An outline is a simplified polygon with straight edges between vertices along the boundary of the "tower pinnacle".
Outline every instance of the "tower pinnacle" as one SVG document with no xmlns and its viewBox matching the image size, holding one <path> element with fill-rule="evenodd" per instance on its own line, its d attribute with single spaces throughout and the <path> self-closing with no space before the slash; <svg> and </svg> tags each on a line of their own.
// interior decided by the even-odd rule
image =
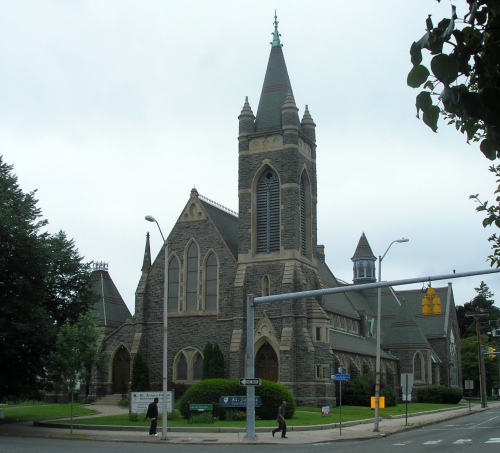
<svg viewBox="0 0 500 453">
<path fill-rule="evenodd" d="M 273 47 L 282 46 L 282 45 L 280 42 L 280 38 L 281 34 L 278 31 L 278 24 L 279 22 L 277 20 L 276 10 L 275 9 L 275 14 L 274 19 L 275 17 L 274 24 L 274 32 L 272 32 L 273 37 L 273 41 L 270 43 Z"/>
</svg>

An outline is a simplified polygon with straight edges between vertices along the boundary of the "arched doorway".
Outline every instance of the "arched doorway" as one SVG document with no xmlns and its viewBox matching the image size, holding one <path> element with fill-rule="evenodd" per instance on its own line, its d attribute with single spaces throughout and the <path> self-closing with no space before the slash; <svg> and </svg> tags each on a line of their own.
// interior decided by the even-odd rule
<svg viewBox="0 0 500 453">
<path fill-rule="evenodd" d="M 112 394 L 128 394 L 128 385 L 130 378 L 130 355 L 127 349 L 122 345 L 115 354 L 113 361 L 113 363 Z"/>
<path fill-rule="evenodd" d="M 255 358 L 255 377 L 258 378 L 269 380 L 276 382 L 279 380 L 279 374 L 278 359 L 276 354 L 274 350 L 270 344 L 266 342 L 258 351 Z"/>
</svg>

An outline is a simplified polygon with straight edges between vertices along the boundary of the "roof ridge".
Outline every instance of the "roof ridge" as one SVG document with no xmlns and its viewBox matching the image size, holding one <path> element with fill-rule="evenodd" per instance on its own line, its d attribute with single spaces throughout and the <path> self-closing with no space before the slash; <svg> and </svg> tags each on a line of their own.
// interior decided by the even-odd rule
<svg viewBox="0 0 500 453">
<path fill-rule="evenodd" d="M 198 194 L 198 198 L 214 207 L 219 209 L 227 213 L 236 217 L 239 217 L 239 213 L 226 207 L 221 204 L 214 201 L 200 194 Z"/>
</svg>

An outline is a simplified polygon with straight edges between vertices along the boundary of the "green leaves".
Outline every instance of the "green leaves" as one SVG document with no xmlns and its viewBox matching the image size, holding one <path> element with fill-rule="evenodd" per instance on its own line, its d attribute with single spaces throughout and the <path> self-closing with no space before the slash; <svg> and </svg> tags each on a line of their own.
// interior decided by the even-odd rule
<svg viewBox="0 0 500 453">
<path fill-rule="evenodd" d="M 431 69 L 435 77 L 441 82 L 445 84 L 448 84 L 455 81 L 458 76 L 458 62 L 453 55 L 440 54 L 431 59 Z"/>
<path fill-rule="evenodd" d="M 413 88 L 417 88 L 426 82 L 430 74 L 428 69 L 424 66 L 419 64 L 419 65 L 413 67 L 409 74 L 408 73 L 407 82 L 408 86 Z"/>
</svg>

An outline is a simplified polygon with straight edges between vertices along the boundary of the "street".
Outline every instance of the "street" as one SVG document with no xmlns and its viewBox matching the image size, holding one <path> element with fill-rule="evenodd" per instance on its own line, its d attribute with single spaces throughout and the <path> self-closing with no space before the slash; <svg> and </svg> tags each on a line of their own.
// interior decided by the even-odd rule
<svg viewBox="0 0 500 453">
<path fill-rule="evenodd" d="M 0 436 L 0 452 L 22 452 L 45 451 L 67 453 L 68 449 L 75 453 L 86 452 L 90 450 L 107 452 L 134 453 L 139 449 L 146 449 L 150 452 L 164 452 L 167 445 L 169 450 L 184 453 L 202 453 L 230 452 L 249 453 L 257 450 L 261 453 L 273 453 L 277 451 L 318 453 L 336 451 L 336 452 L 365 453 L 368 447 L 372 453 L 397 453 L 404 447 L 405 453 L 421 453 L 427 451 L 437 451 L 441 453 L 481 451 L 481 453 L 497 453 L 500 448 L 500 407 L 431 425 L 385 437 L 362 440 L 343 440 L 313 444 L 297 444 L 287 443 L 288 438 L 277 444 L 266 443 L 265 437 L 261 436 L 255 444 L 237 443 L 232 444 L 214 443 L 206 443 L 199 445 L 176 443 L 158 440 L 158 443 L 117 442 L 107 442 L 87 440 L 35 438 Z M 289 436 L 294 436 L 292 431 Z"/>
</svg>

